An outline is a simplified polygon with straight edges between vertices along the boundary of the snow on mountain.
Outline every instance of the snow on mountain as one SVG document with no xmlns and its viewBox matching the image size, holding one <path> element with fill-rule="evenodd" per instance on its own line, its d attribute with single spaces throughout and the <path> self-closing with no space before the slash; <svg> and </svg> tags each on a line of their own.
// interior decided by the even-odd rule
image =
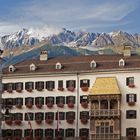
<svg viewBox="0 0 140 140">
<path fill-rule="evenodd" d="M 50 28 L 42 27 L 44 28 L 37 28 L 23 29 L 17 32 L 10 35 L 6 35 L 1 38 L 1 43 L 3 44 L 4 48 L 4 49 L 8 49 L 12 50 L 14 48 L 25 46 L 31 46 L 35 45 L 44 40 L 48 42 L 53 45 L 57 45 L 59 44 L 68 46 L 73 47 L 85 47 L 90 48 L 88 47 L 97 48 L 95 49 L 109 45 L 116 45 L 114 46 L 122 45 L 125 43 L 127 43 L 135 47 L 139 47 L 140 45 L 140 36 L 139 34 L 135 34 L 133 35 L 125 32 L 119 31 L 117 31 L 109 33 L 92 33 L 84 31 L 75 32 L 68 30 L 67 30 L 64 28 L 60 29 Z"/>
</svg>

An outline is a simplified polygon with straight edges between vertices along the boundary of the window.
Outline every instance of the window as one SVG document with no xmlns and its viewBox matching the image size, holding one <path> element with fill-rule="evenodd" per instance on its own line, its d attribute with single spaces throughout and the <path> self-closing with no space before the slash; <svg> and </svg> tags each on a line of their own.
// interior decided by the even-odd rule
<svg viewBox="0 0 140 140">
<path fill-rule="evenodd" d="M 26 82 L 25 85 L 25 89 L 29 92 L 31 92 L 34 88 L 34 83 L 32 82 Z"/>
<path fill-rule="evenodd" d="M 44 88 L 44 82 L 42 81 L 37 81 L 39 82 L 35 82 L 35 89 L 39 90 L 37 91 L 42 91 Z"/>
<path fill-rule="evenodd" d="M 73 108 L 75 103 L 75 96 L 67 96 L 66 98 L 66 102 L 69 108 Z"/>
<path fill-rule="evenodd" d="M 75 80 L 69 80 L 67 81 L 66 82 L 66 86 L 68 90 L 69 91 L 74 91 L 75 87 L 76 87 Z"/>
<path fill-rule="evenodd" d="M 56 121 L 58 118 L 58 113 L 59 113 L 59 120 L 65 120 L 65 112 L 61 112 L 56 112 Z"/>
<path fill-rule="evenodd" d="M 8 137 L 8 138 L 13 136 L 13 130 L 9 129 L 4 129 L 6 130 L 2 130 L 2 136 L 4 137 Z"/>
<path fill-rule="evenodd" d="M 127 110 L 126 113 L 126 118 L 129 119 L 136 119 L 137 112 L 135 111 L 137 110 Z"/>
<path fill-rule="evenodd" d="M 33 71 L 35 71 L 37 69 L 36 65 L 32 63 L 30 66 L 30 70 Z"/>
<path fill-rule="evenodd" d="M 23 120 L 23 114 L 21 113 L 15 113 L 14 116 L 14 120 Z"/>
<path fill-rule="evenodd" d="M 55 134 L 56 138 L 58 136 L 64 137 L 64 129 L 59 129 L 59 132 L 56 128 L 55 130 Z"/>
<path fill-rule="evenodd" d="M 95 60 L 91 61 L 90 66 L 91 68 L 95 68 L 97 65 L 95 61 L 93 61 Z"/>
<path fill-rule="evenodd" d="M 61 69 L 62 67 L 61 63 L 57 62 L 56 65 L 55 69 L 56 68 L 57 69 Z"/>
<path fill-rule="evenodd" d="M 8 98 L 6 99 L 5 100 L 5 108 L 10 108 L 11 109 L 13 107 L 14 103 L 14 99 L 12 98 Z"/>
<path fill-rule="evenodd" d="M 32 108 L 32 107 L 34 103 L 34 98 L 30 97 L 26 98 L 25 99 L 25 104 L 28 108 Z"/>
<path fill-rule="evenodd" d="M 69 129 L 71 128 L 65 130 L 67 131 L 64 133 L 66 133 L 66 137 L 75 137 L 75 129 Z"/>
<path fill-rule="evenodd" d="M 89 117 L 89 112 L 85 111 L 81 111 L 83 112 L 80 112 L 80 119 L 83 124 L 87 124 Z"/>
<path fill-rule="evenodd" d="M 15 129 L 14 132 L 14 136 L 18 137 L 22 137 L 22 130 L 20 129 Z"/>
<path fill-rule="evenodd" d="M 126 128 L 126 136 L 131 138 L 136 137 L 136 130 L 138 129 L 134 128 Z"/>
<path fill-rule="evenodd" d="M 72 119 L 70 118 L 75 119 L 75 112 L 71 111 L 70 112 L 66 112 L 66 119 Z"/>
<path fill-rule="evenodd" d="M 52 129 L 45 129 L 45 136 L 53 138 L 54 136 L 54 130 Z"/>
<path fill-rule="evenodd" d="M 44 103 L 44 97 L 36 97 L 35 100 L 35 104 L 37 108 L 41 108 Z"/>
<path fill-rule="evenodd" d="M 48 119 L 54 120 L 54 112 L 49 112 L 45 113 L 45 120 L 47 119 L 50 120 Z"/>
<path fill-rule="evenodd" d="M 25 121 L 30 121 L 34 120 L 34 114 L 30 112 L 26 113 L 25 114 Z"/>
<path fill-rule="evenodd" d="M 126 80 L 126 85 L 132 88 L 135 86 L 134 83 L 134 77 L 127 77 Z"/>
<path fill-rule="evenodd" d="M 67 96 L 66 99 L 66 103 L 68 103 L 66 104 L 71 103 L 75 104 L 75 96 Z"/>
<path fill-rule="evenodd" d="M 125 65 L 125 61 L 122 59 L 120 59 L 119 62 L 119 67 L 124 67 Z"/>
<path fill-rule="evenodd" d="M 35 131 L 35 136 L 38 136 L 43 137 L 43 129 L 37 129 L 33 130 Z"/>
<path fill-rule="evenodd" d="M 65 97 L 61 96 L 57 97 L 56 98 L 56 103 L 58 107 L 63 107 L 65 103 Z"/>
<path fill-rule="evenodd" d="M 4 90 L 7 90 L 7 92 L 12 93 L 15 88 L 15 84 L 13 83 L 6 83 L 8 84 L 4 84 Z"/>
<path fill-rule="evenodd" d="M 45 114 L 45 120 L 47 124 L 52 124 L 54 119 L 54 112 L 48 112 L 46 113 Z"/>
<path fill-rule="evenodd" d="M 55 84 L 54 81 L 47 81 L 46 84 L 46 89 L 50 91 L 51 91 L 55 88 Z"/>
<path fill-rule="evenodd" d="M 25 137 L 28 136 L 33 136 L 33 130 L 29 129 L 25 129 L 24 131 L 24 135 Z"/>
<path fill-rule="evenodd" d="M 23 98 L 16 98 L 15 100 L 15 104 L 17 108 L 21 108 L 23 104 Z"/>
<path fill-rule="evenodd" d="M 63 85 L 63 80 L 59 80 L 58 83 L 58 90 L 63 91 L 64 90 Z"/>
<path fill-rule="evenodd" d="M 89 112 L 87 111 L 84 111 L 80 112 L 80 119 L 87 118 L 85 119 L 89 119 Z"/>
<path fill-rule="evenodd" d="M 88 138 L 89 134 L 89 129 L 83 128 L 79 130 L 80 132 L 79 131 L 80 137 L 83 136 L 87 136 Z"/>
<path fill-rule="evenodd" d="M 15 88 L 17 92 L 21 92 L 23 89 L 23 83 L 21 82 L 17 82 L 19 83 L 15 83 Z"/>
<path fill-rule="evenodd" d="M 127 94 L 126 97 L 128 103 L 134 105 L 134 104 L 137 100 L 137 98 L 136 94 Z"/>
<path fill-rule="evenodd" d="M 90 85 L 89 81 L 90 82 L 88 79 L 82 79 L 84 80 L 80 80 L 80 87 L 89 87 Z"/>
<path fill-rule="evenodd" d="M 35 114 L 35 120 L 43 120 L 44 118 L 44 113 L 42 112 L 38 112 L 36 113 Z"/>
<path fill-rule="evenodd" d="M 84 96 L 80 96 L 80 103 L 84 102 L 88 102 L 88 98 L 85 94 Z"/>
</svg>

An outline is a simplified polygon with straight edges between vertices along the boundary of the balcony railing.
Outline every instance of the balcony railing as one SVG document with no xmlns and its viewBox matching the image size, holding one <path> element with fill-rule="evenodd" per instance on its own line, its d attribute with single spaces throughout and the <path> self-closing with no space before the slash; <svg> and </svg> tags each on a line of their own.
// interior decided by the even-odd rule
<svg viewBox="0 0 140 140">
<path fill-rule="evenodd" d="M 109 140 L 107 139 L 112 140 L 120 140 L 120 134 L 109 133 L 103 134 L 104 133 L 99 133 L 97 134 L 89 134 L 91 135 L 91 139 L 96 140 Z"/>
<path fill-rule="evenodd" d="M 91 116 L 97 117 L 100 116 L 120 116 L 120 110 L 114 109 L 103 109 L 99 110 L 91 110 Z"/>
</svg>

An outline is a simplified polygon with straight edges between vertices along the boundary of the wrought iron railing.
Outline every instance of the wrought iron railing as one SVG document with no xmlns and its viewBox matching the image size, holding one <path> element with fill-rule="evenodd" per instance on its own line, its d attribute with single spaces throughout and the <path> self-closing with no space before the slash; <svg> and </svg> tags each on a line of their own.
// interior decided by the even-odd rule
<svg viewBox="0 0 140 140">
<path fill-rule="evenodd" d="M 108 133 L 103 133 L 105 134 L 101 133 L 96 134 L 98 133 L 94 134 L 91 134 L 91 139 L 94 140 L 119 140 L 120 138 L 120 134 Z"/>
<path fill-rule="evenodd" d="M 119 116 L 120 114 L 120 110 L 114 109 L 103 109 L 99 110 L 91 110 L 90 115 L 91 116 Z"/>
</svg>

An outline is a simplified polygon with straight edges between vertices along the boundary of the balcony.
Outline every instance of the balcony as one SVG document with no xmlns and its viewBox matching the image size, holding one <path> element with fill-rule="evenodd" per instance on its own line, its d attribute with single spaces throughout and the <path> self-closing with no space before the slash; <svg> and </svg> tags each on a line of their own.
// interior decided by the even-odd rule
<svg viewBox="0 0 140 140">
<path fill-rule="evenodd" d="M 96 117 L 107 117 L 120 116 L 120 110 L 114 109 L 102 109 L 100 110 L 91 110 L 91 112 L 90 116 L 93 117 L 91 116 Z"/>
<path fill-rule="evenodd" d="M 106 133 L 102 134 L 104 133 L 92 134 L 91 132 L 91 136 L 92 138 L 90 139 L 97 140 L 109 140 L 107 139 L 112 140 L 120 140 L 120 134 L 110 133 Z"/>
</svg>

